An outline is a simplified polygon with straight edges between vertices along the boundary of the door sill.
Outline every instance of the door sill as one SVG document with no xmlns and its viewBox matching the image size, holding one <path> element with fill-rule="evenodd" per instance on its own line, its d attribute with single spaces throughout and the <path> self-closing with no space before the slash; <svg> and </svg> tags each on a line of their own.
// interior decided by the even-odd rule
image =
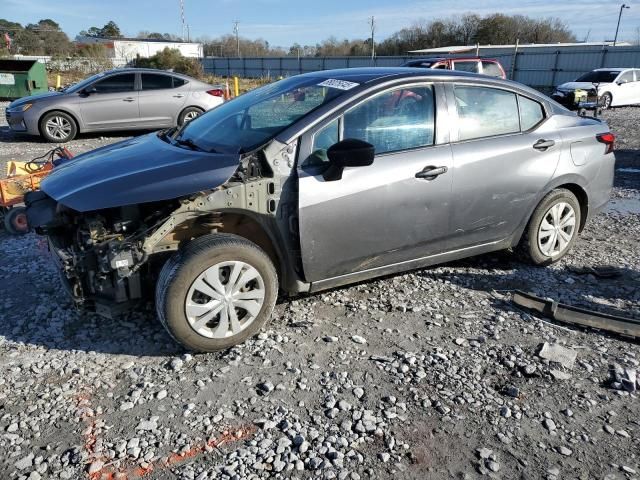
<svg viewBox="0 0 640 480">
<path fill-rule="evenodd" d="M 511 240 L 505 239 L 465 248 L 445 252 L 415 259 L 351 273 L 312 282 L 309 290 L 311 293 L 332 288 L 355 283 L 377 277 L 403 272 L 473 256 L 494 251 L 505 249 L 511 247 Z"/>
</svg>

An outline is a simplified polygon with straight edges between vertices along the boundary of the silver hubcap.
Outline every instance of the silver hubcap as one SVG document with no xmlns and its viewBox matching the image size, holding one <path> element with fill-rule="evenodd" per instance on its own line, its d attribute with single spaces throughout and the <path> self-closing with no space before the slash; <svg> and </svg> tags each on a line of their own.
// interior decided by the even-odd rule
<svg viewBox="0 0 640 480">
<path fill-rule="evenodd" d="M 187 112 L 184 117 L 184 121 L 185 123 L 194 119 L 200 115 L 200 113 L 196 111 L 189 111 L 191 112 Z"/>
<path fill-rule="evenodd" d="M 65 117 L 56 116 L 51 118 L 46 122 L 45 127 L 48 134 L 52 137 L 58 140 L 62 140 L 66 138 L 70 135 L 72 128 L 71 124 Z"/>
<path fill-rule="evenodd" d="M 575 233 L 576 219 L 575 211 L 572 206 L 565 202 L 561 202 L 552 206 L 545 214 L 539 228 L 538 237 L 538 245 L 541 252 L 550 257 L 555 257 L 562 253 L 568 246 Z"/>
<path fill-rule="evenodd" d="M 188 322 L 197 333 L 208 338 L 226 338 L 236 335 L 248 327 L 257 317 L 264 303 L 265 295 L 265 289 L 264 282 L 259 272 L 249 264 L 239 261 L 229 261 L 220 263 L 210 267 L 198 276 L 189 289 L 185 304 L 185 311 Z"/>
</svg>

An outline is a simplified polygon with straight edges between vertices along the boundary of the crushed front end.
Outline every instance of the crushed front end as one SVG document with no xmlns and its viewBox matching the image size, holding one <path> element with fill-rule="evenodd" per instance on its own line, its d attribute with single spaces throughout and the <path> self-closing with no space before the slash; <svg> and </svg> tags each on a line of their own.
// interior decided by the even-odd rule
<svg viewBox="0 0 640 480">
<path fill-rule="evenodd" d="M 153 266 L 143 248 L 146 232 L 155 228 L 177 205 L 167 201 L 162 205 L 138 205 L 107 209 L 88 213 L 80 213 L 59 204 L 42 192 L 37 192 L 26 198 L 30 223 L 39 234 L 46 235 L 51 256 L 61 272 L 62 282 L 76 305 L 109 317 L 131 307 L 132 303 L 138 302 L 153 293 L 146 280 Z"/>
</svg>

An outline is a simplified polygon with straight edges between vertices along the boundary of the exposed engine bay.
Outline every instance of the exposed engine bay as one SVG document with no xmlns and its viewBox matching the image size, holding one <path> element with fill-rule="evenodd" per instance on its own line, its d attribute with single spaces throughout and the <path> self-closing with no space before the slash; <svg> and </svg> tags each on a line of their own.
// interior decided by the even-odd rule
<svg viewBox="0 0 640 480">
<path fill-rule="evenodd" d="M 30 225 L 40 234 L 47 236 L 51 254 L 61 270 L 63 283 L 77 305 L 110 317 L 130 308 L 131 304 L 153 296 L 157 275 L 168 256 L 178 250 L 182 243 L 209 233 L 223 232 L 252 237 L 265 251 L 277 257 L 273 241 L 263 231 L 278 231 L 276 215 L 282 189 L 265 157 L 265 152 L 261 150 L 243 156 L 235 173 L 227 182 L 211 190 L 168 201 L 151 202 L 86 212 L 78 212 L 55 201 L 44 192 L 35 192 L 26 198 Z M 247 212 L 256 214 L 254 220 L 246 216 Z"/>
</svg>

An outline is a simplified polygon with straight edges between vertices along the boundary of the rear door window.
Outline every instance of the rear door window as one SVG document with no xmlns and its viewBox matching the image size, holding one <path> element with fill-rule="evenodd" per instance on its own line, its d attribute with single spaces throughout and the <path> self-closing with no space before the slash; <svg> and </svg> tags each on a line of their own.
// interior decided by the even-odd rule
<svg viewBox="0 0 640 480">
<path fill-rule="evenodd" d="M 142 90 L 148 90 L 169 89 L 173 88 L 173 77 L 169 75 L 151 74 L 146 73 L 142 73 L 141 76 L 142 86 Z"/>
<path fill-rule="evenodd" d="M 469 72 L 475 73 L 479 73 L 479 61 L 454 61 L 454 70 Z"/>
<path fill-rule="evenodd" d="M 134 91 L 135 87 L 135 73 L 124 74 L 114 75 L 95 83 L 92 87 L 94 87 L 97 93 L 113 93 Z"/>
<path fill-rule="evenodd" d="M 429 86 L 415 86 L 396 89 L 379 94 L 369 99 L 345 113 L 343 120 L 343 138 L 353 138 L 363 140 L 374 145 L 376 154 L 380 154 L 434 145 L 434 122 L 435 114 L 433 88 Z"/>
<path fill-rule="evenodd" d="M 630 70 L 623 73 L 618 77 L 617 82 L 620 83 L 629 83 L 634 81 L 634 74 L 632 70 Z"/>
<path fill-rule="evenodd" d="M 459 140 L 468 140 L 505 134 L 516 133 L 520 131 L 520 122 L 518 104 L 514 93 L 494 88 L 458 85 L 454 86 L 454 92 L 458 115 Z"/>
<path fill-rule="evenodd" d="M 499 66 L 494 62 L 487 61 L 483 61 L 482 63 L 483 73 L 482 71 L 483 74 L 495 77 L 502 77 L 502 72 Z"/>
</svg>

